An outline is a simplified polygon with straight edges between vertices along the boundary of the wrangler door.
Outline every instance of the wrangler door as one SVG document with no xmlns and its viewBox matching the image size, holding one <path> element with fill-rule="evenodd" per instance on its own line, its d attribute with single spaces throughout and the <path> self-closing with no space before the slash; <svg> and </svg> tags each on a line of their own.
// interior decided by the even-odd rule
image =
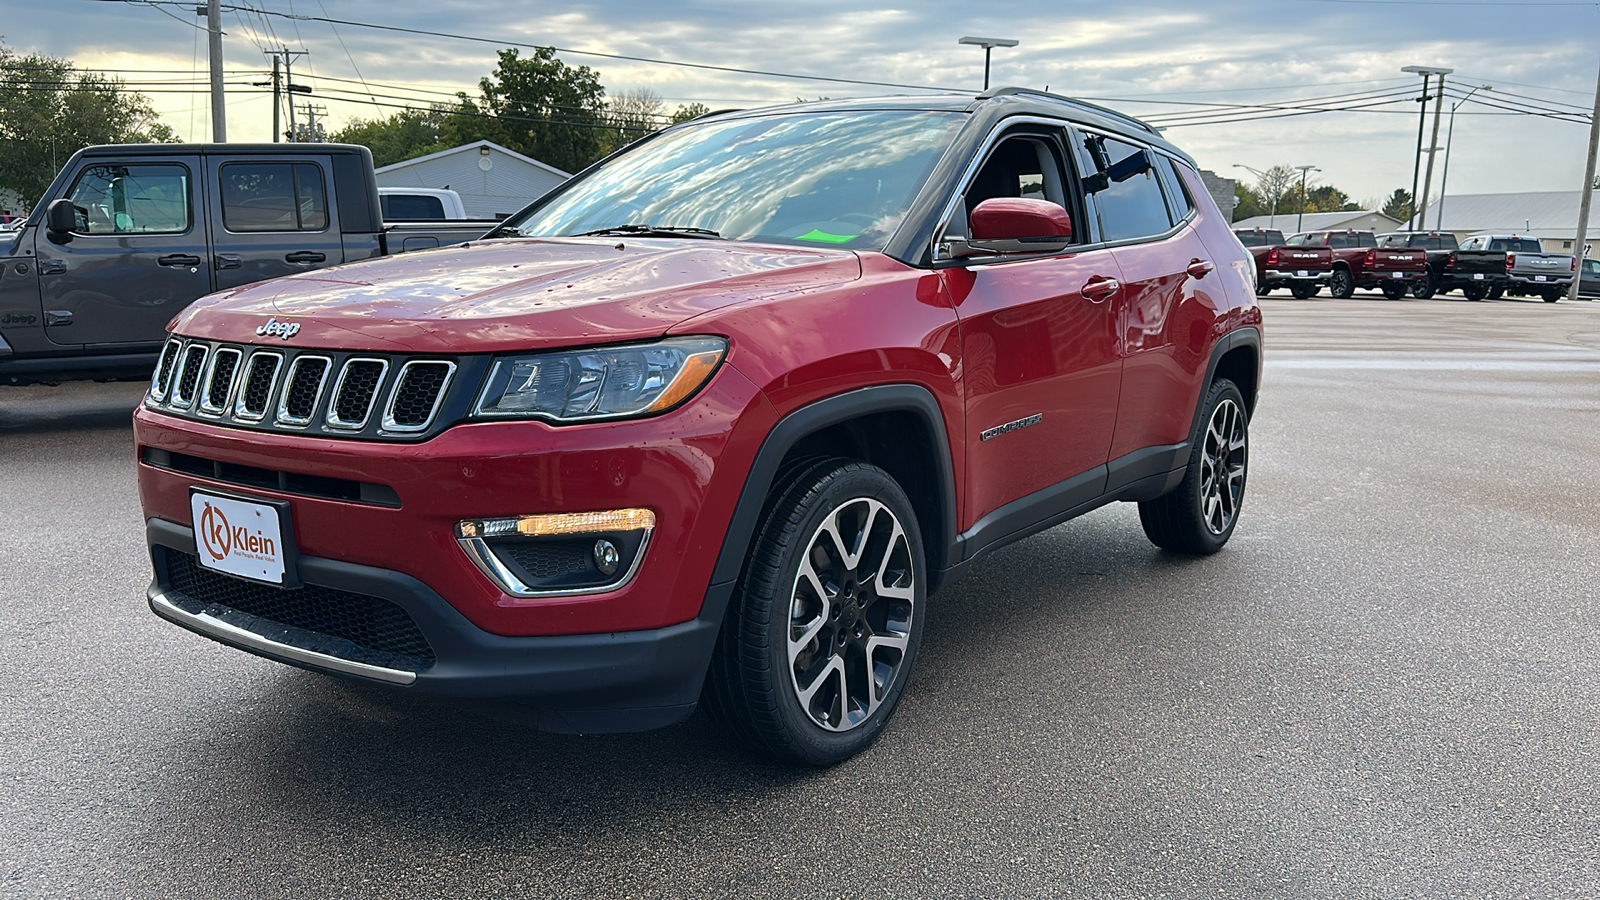
<svg viewBox="0 0 1600 900">
<path fill-rule="evenodd" d="M 257 156 L 233 156 L 218 154 L 205 157 L 211 188 L 209 192 L 210 222 L 219 290 L 342 263 L 343 249 L 336 204 L 330 202 L 332 178 L 331 158 L 325 154 Z"/>
</svg>

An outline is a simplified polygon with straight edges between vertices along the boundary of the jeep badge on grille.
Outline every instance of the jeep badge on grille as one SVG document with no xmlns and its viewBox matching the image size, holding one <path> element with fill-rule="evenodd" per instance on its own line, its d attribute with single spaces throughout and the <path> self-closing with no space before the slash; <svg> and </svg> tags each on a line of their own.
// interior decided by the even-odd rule
<svg viewBox="0 0 1600 900">
<path fill-rule="evenodd" d="M 281 323 L 272 317 L 268 322 L 256 329 L 256 334 L 260 336 L 277 336 L 287 341 L 297 334 L 301 326 L 297 323 L 285 322 Z"/>
</svg>

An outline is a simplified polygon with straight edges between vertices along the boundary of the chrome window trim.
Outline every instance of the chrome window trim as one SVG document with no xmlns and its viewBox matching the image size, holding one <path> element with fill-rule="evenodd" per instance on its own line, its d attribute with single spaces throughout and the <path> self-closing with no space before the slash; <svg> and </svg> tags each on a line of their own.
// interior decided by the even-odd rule
<svg viewBox="0 0 1600 900">
<path fill-rule="evenodd" d="M 242 379 L 235 399 L 233 418 L 239 421 L 251 423 L 261 423 L 271 409 L 273 396 L 277 386 L 277 382 L 284 369 L 284 354 L 278 351 L 255 349 L 244 360 L 244 372 L 248 375 L 252 370 L 258 359 L 273 358 L 277 359 L 277 365 L 269 382 L 265 405 L 259 414 L 248 411 L 244 406 L 245 400 L 245 389 L 248 385 L 248 378 Z"/>
<path fill-rule="evenodd" d="M 172 408 L 187 410 L 193 407 L 196 398 L 192 396 L 180 396 L 179 389 L 190 364 L 190 352 L 197 349 L 202 353 L 199 361 L 202 371 L 196 378 L 195 389 L 198 393 L 203 387 L 203 379 L 206 365 L 211 355 L 211 345 L 195 341 L 191 341 L 185 344 L 179 366 L 175 372 L 169 403 Z"/>
<path fill-rule="evenodd" d="M 344 363 L 329 397 L 329 402 L 325 417 L 328 427 L 350 431 L 359 431 L 365 428 L 379 400 L 389 368 L 389 360 L 373 357 L 349 357 Z M 363 362 L 376 363 L 380 366 L 378 378 L 361 417 L 358 421 L 347 421 L 338 418 L 337 403 L 350 369 L 354 364 Z"/>
<path fill-rule="evenodd" d="M 482 538 L 458 538 L 458 542 L 466 554 L 485 576 L 507 595 L 519 598 L 541 598 L 604 594 L 619 590 L 631 583 L 640 568 L 651 541 L 654 529 L 646 528 L 632 563 L 622 578 L 610 584 L 588 587 L 541 590 L 528 587 L 502 562 Z"/>
<path fill-rule="evenodd" d="M 327 356 L 312 354 L 303 354 L 295 357 L 288 367 L 275 411 L 274 425 L 301 428 L 308 426 L 314 417 L 316 405 L 322 401 L 329 376 L 332 370 L 332 359 Z M 289 415 L 286 407 L 294 377 L 302 364 L 320 360 L 326 364 L 317 385 L 313 398 L 311 414 L 302 418 Z"/>
<path fill-rule="evenodd" d="M 234 347 L 219 346 L 211 352 L 209 363 L 202 379 L 203 385 L 196 398 L 196 409 L 199 414 L 210 417 L 220 417 L 226 414 L 233 398 L 240 372 L 237 362 L 222 403 L 214 407 L 207 402 L 207 397 L 211 393 L 210 388 L 216 375 L 217 364 L 224 354 L 233 354 L 241 364 L 244 358 L 242 351 Z"/>
<path fill-rule="evenodd" d="M 425 431 L 431 426 L 448 392 L 457 369 L 456 363 L 446 360 L 408 360 L 398 370 L 381 418 L 380 427 L 382 431 L 394 433 L 415 433 Z M 395 422 L 393 418 L 394 406 L 401 388 L 404 384 L 407 370 L 416 365 L 446 365 L 445 376 L 438 393 L 426 419 L 418 425 L 402 425 Z"/>
</svg>

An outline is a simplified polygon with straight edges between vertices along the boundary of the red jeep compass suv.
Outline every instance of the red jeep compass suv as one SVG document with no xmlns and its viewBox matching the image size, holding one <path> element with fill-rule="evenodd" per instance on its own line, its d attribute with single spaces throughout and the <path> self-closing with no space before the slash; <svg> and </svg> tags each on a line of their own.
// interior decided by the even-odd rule
<svg viewBox="0 0 1600 900">
<path fill-rule="evenodd" d="M 984 94 L 811 103 L 706 116 L 652 136 L 584 172 L 474 243 L 304 273 L 213 295 L 177 317 L 135 424 L 140 487 L 155 575 L 148 601 L 157 615 L 225 644 L 319 672 L 532 709 L 541 728 L 579 732 L 652 728 L 682 720 L 701 702 L 738 737 L 785 759 L 828 765 L 861 750 L 880 732 L 907 686 L 932 592 L 989 551 L 1112 501 L 1136 501 L 1149 539 L 1178 553 L 1214 553 L 1230 538 L 1241 506 L 1262 354 L 1252 266 L 1185 155 L 1136 119 L 1036 90 L 998 89 Z"/>
</svg>

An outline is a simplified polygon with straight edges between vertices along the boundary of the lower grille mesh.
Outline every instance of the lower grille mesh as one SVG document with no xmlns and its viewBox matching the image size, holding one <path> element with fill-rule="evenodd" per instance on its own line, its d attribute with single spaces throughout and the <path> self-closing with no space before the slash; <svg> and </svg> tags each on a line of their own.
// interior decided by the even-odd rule
<svg viewBox="0 0 1600 900">
<path fill-rule="evenodd" d="M 190 613 L 204 612 L 272 640 L 359 663 L 407 671 L 421 671 L 434 665 L 435 654 L 413 619 L 400 606 L 381 598 L 313 585 L 290 590 L 250 582 L 202 568 L 193 556 L 163 547 L 170 589 L 181 596 L 168 598 Z"/>
</svg>

